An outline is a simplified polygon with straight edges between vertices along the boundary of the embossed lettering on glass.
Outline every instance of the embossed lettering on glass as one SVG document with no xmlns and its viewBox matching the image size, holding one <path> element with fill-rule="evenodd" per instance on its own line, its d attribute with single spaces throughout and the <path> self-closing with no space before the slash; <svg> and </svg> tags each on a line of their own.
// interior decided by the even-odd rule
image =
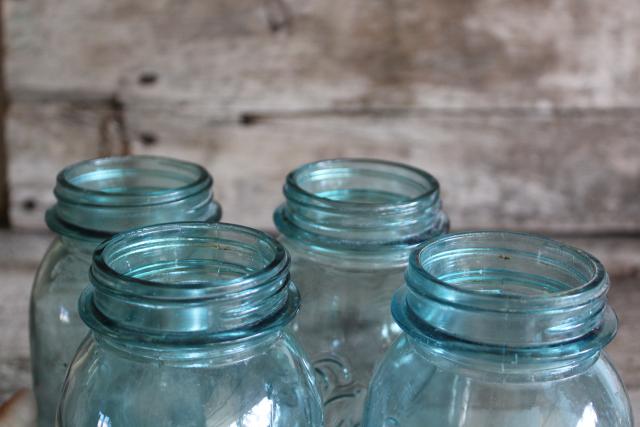
<svg viewBox="0 0 640 427">
<path fill-rule="evenodd" d="M 588 253 L 544 237 L 511 232 L 476 232 L 448 235 L 435 239 L 411 256 L 404 287 L 395 294 L 392 306 L 393 316 L 405 332 L 385 355 L 371 382 L 363 425 L 367 427 L 482 426 L 517 427 L 632 427 L 633 423 L 629 401 L 622 382 L 602 350 L 615 335 L 617 320 L 606 299 L 609 279 L 601 263 Z"/>
<path fill-rule="evenodd" d="M 64 376 L 72 357 L 88 330 L 78 316 L 77 303 L 80 293 L 87 285 L 92 252 L 100 242 L 117 232 L 140 226 L 173 221 L 217 221 L 220 216 L 220 208 L 213 198 L 211 176 L 201 166 L 167 158 L 144 156 L 130 156 L 97 159 L 78 163 L 63 170 L 58 176 L 54 192 L 58 203 L 46 213 L 48 227 L 58 235 L 45 255 L 37 272 L 31 297 L 30 318 L 31 360 L 40 427 L 52 426 Z"/>
<path fill-rule="evenodd" d="M 244 227 L 226 224 L 177 223 L 147 227 L 120 234 L 98 247 L 90 271 L 90 285 L 80 297 L 80 315 L 91 330 L 73 361 L 66 378 L 57 418 L 57 427 L 99 426 L 138 427 L 203 427 L 207 426 L 322 427 L 322 407 L 311 366 L 286 328 L 298 310 L 299 295 L 289 276 L 289 257 L 282 245 L 264 233 Z"/>
<path fill-rule="evenodd" d="M 292 277 L 302 294 L 303 304 L 294 328 L 305 349 L 310 355 L 319 374 L 326 404 L 325 415 L 327 425 L 356 425 L 359 420 L 366 388 L 375 363 L 400 332 L 390 315 L 388 305 L 393 293 L 402 283 L 402 276 L 411 250 L 424 241 L 447 230 L 449 221 L 442 210 L 438 182 L 426 172 L 406 165 L 374 160 L 338 159 L 307 164 L 289 174 L 284 185 L 285 202 L 275 212 L 274 219 L 282 241 L 292 254 Z"/>
</svg>

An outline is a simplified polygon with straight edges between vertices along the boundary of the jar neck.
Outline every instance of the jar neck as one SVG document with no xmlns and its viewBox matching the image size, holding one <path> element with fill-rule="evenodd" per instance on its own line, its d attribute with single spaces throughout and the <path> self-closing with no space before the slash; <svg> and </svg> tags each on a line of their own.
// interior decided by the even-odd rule
<svg viewBox="0 0 640 427">
<path fill-rule="evenodd" d="M 581 360 L 592 360 L 615 335 L 618 320 L 605 299 L 610 280 L 599 261 L 583 251 L 543 237 L 510 232 L 477 232 L 446 235 L 431 241 L 411 256 L 406 274 L 406 286 L 396 293 L 392 306 L 393 315 L 400 326 L 416 340 L 462 360 L 470 354 L 481 364 L 493 364 L 503 370 L 508 366 L 517 371 L 534 365 L 544 371 L 574 365 Z"/>
<path fill-rule="evenodd" d="M 46 220 L 49 228 L 61 235 L 80 240 L 102 240 L 118 232 L 146 225 L 178 221 L 217 221 L 220 217 L 220 206 L 214 201 L 212 190 L 213 180 L 206 170 L 195 164 L 167 158 L 148 156 L 126 156 L 95 159 L 71 165 L 59 173 L 54 191 L 57 201 L 56 205 L 47 211 Z"/>
<path fill-rule="evenodd" d="M 289 174 L 283 189 L 286 201 L 274 212 L 274 221 L 278 230 L 290 240 L 299 242 L 320 252 L 350 252 L 371 253 L 383 251 L 398 253 L 406 259 L 411 250 L 426 239 L 445 232 L 448 228 L 448 219 L 442 210 L 438 181 L 422 170 L 395 163 L 362 159 L 336 159 L 307 164 Z"/>
<path fill-rule="evenodd" d="M 241 339 L 279 329 L 288 324 L 298 310 L 299 296 L 289 276 L 289 257 L 282 246 L 264 233 L 244 227 L 226 224 L 188 223 L 174 223 L 138 229 L 115 236 L 97 248 L 90 271 L 91 286 L 86 289 L 80 299 L 80 313 L 85 323 L 97 333 L 122 341 L 157 343 L 187 346 Z"/>
</svg>

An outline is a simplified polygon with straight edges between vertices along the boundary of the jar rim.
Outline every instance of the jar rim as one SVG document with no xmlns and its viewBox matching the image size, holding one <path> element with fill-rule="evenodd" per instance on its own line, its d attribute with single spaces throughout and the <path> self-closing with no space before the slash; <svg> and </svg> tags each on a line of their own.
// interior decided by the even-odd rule
<svg viewBox="0 0 640 427">
<path fill-rule="evenodd" d="M 184 222 L 157 224 L 126 231 L 118 234 L 112 238 L 101 243 L 93 253 L 93 259 L 92 272 L 100 272 L 101 280 L 110 280 L 116 282 L 129 282 L 144 286 L 148 289 L 168 290 L 173 289 L 180 291 L 185 290 L 205 290 L 211 287 L 211 281 L 198 282 L 189 284 L 179 283 L 161 282 L 134 277 L 118 271 L 105 260 L 105 251 L 132 238 L 139 238 L 148 239 L 153 234 L 180 233 L 186 230 L 211 231 L 218 233 L 233 233 L 253 237 L 273 251 L 273 258 L 269 263 L 264 265 L 260 270 L 234 278 L 216 281 L 216 284 L 233 287 L 239 289 L 248 284 L 281 273 L 283 269 L 288 268 L 289 258 L 284 247 L 266 233 L 246 226 L 224 223 Z M 206 295 L 216 295 L 215 291 Z M 229 292 L 227 287 L 224 292 Z M 223 289 L 218 289 L 221 293 Z"/>
<path fill-rule="evenodd" d="M 412 271 L 453 293 L 475 298 L 480 302 L 505 302 L 510 303 L 517 301 L 543 306 L 547 303 L 553 302 L 553 306 L 575 305 L 577 300 L 582 299 L 586 292 L 595 288 L 603 288 L 606 292 L 606 271 L 600 261 L 588 252 L 545 236 L 523 232 L 495 230 L 485 230 L 481 231 L 468 231 L 452 233 L 436 237 L 426 242 L 413 252 L 409 260 L 409 264 Z M 559 251 L 570 253 L 575 260 L 580 260 L 587 269 L 591 270 L 588 278 L 579 286 L 536 296 L 499 293 L 485 293 L 472 288 L 462 287 L 442 279 L 430 271 L 425 265 L 425 259 L 429 251 L 439 245 L 471 238 L 482 239 L 493 242 L 497 239 L 508 239 L 521 242 L 532 242 L 536 245 L 552 246 Z"/>
<path fill-rule="evenodd" d="M 617 328 L 617 320 L 613 311 L 607 304 L 606 294 L 609 286 L 609 278 L 601 263 L 589 253 L 546 237 L 524 233 L 494 230 L 455 233 L 434 238 L 412 253 L 405 275 L 405 286 L 396 292 L 392 304 L 392 313 L 400 327 L 408 333 L 443 347 L 489 354 L 507 354 L 522 357 L 559 354 L 566 356 L 592 353 L 601 349 L 614 338 Z"/>
<path fill-rule="evenodd" d="M 147 225 L 177 221 L 218 221 L 221 215 L 220 205 L 213 198 L 213 179 L 206 169 L 197 164 L 167 157 L 140 155 L 96 158 L 69 165 L 59 173 L 54 191 L 57 203 L 46 212 L 45 220 L 52 231 L 75 240 L 101 241 L 124 230 Z"/>
<path fill-rule="evenodd" d="M 315 253 L 322 252 L 324 256 L 347 252 L 388 255 L 393 259 L 392 263 L 405 263 L 411 250 L 432 236 L 448 230 L 449 219 L 442 209 L 438 181 L 426 171 L 407 165 L 383 160 L 360 158 L 339 158 L 313 162 L 301 166 L 288 174 L 283 189 L 285 200 L 274 212 L 273 219 L 278 231 L 291 239 L 302 242 Z"/>
<path fill-rule="evenodd" d="M 74 203 L 101 206 L 151 206 L 157 204 L 180 200 L 200 190 L 203 185 L 208 186 L 213 185 L 213 179 L 206 169 L 195 163 L 161 156 L 143 155 L 100 157 L 79 162 L 68 166 L 58 173 L 56 180 L 55 196 Z M 185 174 L 190 174 L 186 183 L 182 185 L 169 186 L 165 188 L 148 191 L 142 196 L 140 192 L 127 187 L 114 191 L 107 191 L 103 188 L 94 188 L 78 183 L 78 179 L 90 172 L 119 168 L 135 171 L 139 170 L 141 166 L 160 168 L 169 166 L 176 169 Z M 123 204 L 123 200 L 127 200 L 129 204 Z M 92 197 L 100 200 L 87 200 Z"/>
<path fill-rule="evenodd" d="M 86 288 L 79 302 L 80 315 L 87 325 L 95 331 L 122 340 L 151 342 L 192 343 L 221 342 L 257 335 L 283 327 L 293 319 L 299 307 L 299 294 L 289 275 L 289 255 L 281 244 L 264 232 L 240 225 L 220 223 L 182 222 L 155 225 L 123 232 L 100 244 L 94 253 L 89 275 L 91 286 Z"/>
<path fill-rule="evenodd" d="M 423 170 L 403 163 L 371 158 L 333 158 L 307 163 L 289 173 L 286 178 L 285 195 L 293 193 L 308 199 L 310 203 L 316 203 L 327 208 L 346 210 L 363 210 L 379 212 L 391 210 L 400 210 L 409 209 L 421 202 L 431 198 L 440 191 L 439 182 L 434 176 Z M 322 170 L 330 171 L 341 168 L 368 167 L 388 168 L 392 171 L 410 173 L 424 182 L 426 189 L 418 194 L 407 199 L 397 202 L 366 203 L 349 200 L 338 200 L 322 196 L 306 189 L 300 183 L 301 178 Z M 437 202 L 434 198 L 433 203 Z"/>
</svg>

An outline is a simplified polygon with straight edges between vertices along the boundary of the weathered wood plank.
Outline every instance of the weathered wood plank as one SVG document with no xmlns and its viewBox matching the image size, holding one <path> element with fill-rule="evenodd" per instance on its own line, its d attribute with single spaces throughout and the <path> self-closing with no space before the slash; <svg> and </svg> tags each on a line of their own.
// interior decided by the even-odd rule
<svg viewBox="0 0 640 427">
<path fill-rule="evenodd" d="M 206 166 L 214 175 L 216 192 L 224 208 L 224 220 L 248 224 L 260 228 L 271 228 L 271 212 L 283 199 L 281 189 L 286 173 L 304 162 L 333 157 L 374 157 L 409 163 L 430 171 L 440 180 L 445 206 L 456 228 L 491 228 L 500 227 L 559 232 L 639 231 L 640 227 L 640 146 L 637 137 L 640 132 L 640 114 L 592 114 L 523 116 L 506 114 L 462 114 L 458 115 L 418 114 L 303 117 L 298 119 L 260 119 L 247 126 L 212 123 L 203 118 L 130 109 L 127 116 L 132 152 L 169 155 L 198 162 Z"/>
<path fill-rule="evenodd" d="M 48 247 L 56 235 L 48 230 L 2 230 L 0 233 L 0 268 L 15 271 L 26 271 L 35 274 L 35 269 L 39 264 L 45 253 Z"/>
<path fill-rule="evenodd" d="M 33 276 L 38 263 L 52 237 L 50 233 L 16 232 L 0 231 L 0 269 L 3 279 L 0 288 L 0 322 L 3 326 L 0 330 L 0 403 L 21 387 L 29 387 L 31 382 L 30 375 L 28 337 L 28 300 Z M 640 314 L 636 309 L 640 301 L 640 272 L 640 239 L 632 238 L 562 238 L 567 242 L 582 248 L 596 255 L 603 263 L 611 275 L 612 281 L 610 300 L 620 319 L 620 329 L 617 337 L 607 350 L 630 392 L 636 413 L 640 415 L 640 343 L 636 326 L 640 320 Z"/>
<path fill-rule="evenodd" d="M 28 325 L 29 297 L 36 265 L 27 269 L 21 268 L 13 268 L 6 264 L 2 266 L 2 289 L 0 293 L 0 323 L 2 327 L 0 334 L 0 401 L 7 398 L 20 387 L 29 387 L 31 383 L 30 370 Z"/>
<path fill-rule="evenodd" d="M 224 208 L 224 219 L 266 229 L 272 228 L 271 212 L 282 200 L 281 187 L 287 172 L 305 162 L 330 157 L 375 157 L 409 163 L 429 170 L 441 180 L 445 205 L 456 228 L 517 228 L 550 232 L 636 232 L 640 230 L 640 169 L 640 113 L 604 113 L 548 115 L 480 114 L 421 114 L 326 116 L 281 119 L 254 117 L 246 125 L 216 122 L 200 116 L 189 116 L 131 108 L 126 113 L 127 139 L 133 152 L 166 155 L 198 162 L 207 167 L 215 177 L 215 191 Z M 43 210 L 53 203 L 52 189 L 56 172 L 65 165 L 101 153 L 101 129 L 111 118 L 109 108 L 62 103 L 43 104 L 17 103 L 9 114 L 9 148 L 13 156 L 10 172 L 13 220 L 16 225 L 43 228 Z M 110 143 L 120 143 L 117 134 Z"/>
<path fill-rule="evenodd" d="M 4 85 L 5 81 L 5 75 L 4 70 L 5 66 L 4 55 L 5 51 L 4 32 L 4 22 L 0 22 L 0 103 L 0 227 L 7 227 L 9 224 L 9 199 L 8 192 L 9 190 L 7 181 L 8 173 L 7 167 L 8 163 L 5 136 L 5 118 L 7 106 L 7 96 Z M 0 5 L 0 21 L 4 15 L 4 1 Z"/>
<path fill-rule="evenodd" d="M 28 327 L 28 315 L 29 299 L 33 280 L 37 267 L 53 237 L 52 233 L 30 232 L 0 231 L 0 269 L 1 273 L 0 288 L 0 345 L 0 403 L 19 388 L 31 386 Z"/>
<path fill-rule="evenodd" d="M 10 202 L 10 212 L 13 226 L 44 228 L 44 211 L 55 201 L 52 193 L 57 173 L 66 165 L 85 159 L 122 152 L 123 148 L 117 127 L 117 115 L 108 103 L 58 102 L 56 103 L 14 103 L 8 112 L 6 138 L 9 157 L 9 183 L 11 187 Z"/>
<path fill-rule="evenodd" d="M 8 169 L 9 159 L 8 159 L 6 146 L 7 144 L 4 131 L 5 127 L 5 113 L 6 111 L 5 96 L 0 88 L 0 227 L 7 227 L 9 224 L 9 209 L 10 205 L 9 200 Z"/>
<path fill-rule="evenodd" d="M 640 341 L 637 326 L 640 321 L 640 312 L 636 309 L 640 304 L 640 272 L 634 276 L 622 278 L 612 277 L 612 290 L 609 295 L 610 304 L 614 307 L 619 317 L 619 330 L 617 336 L 606 350 L 624 381 L 627 388 L 635 390 L 640 389 L 640 357 L 636 356 L 640 353 Z M 636 263 L 636 269 L 640 266 Z"/>
<path fill-rule="evenodd" d="M 30 390 L 26 389 L 22 389 L 16 393 L 8 400 L 4 402 L 0 405 L 0 427 L 37 427 L 37 410 L 34 396 Z"/>
<path fill-rule="evenodd" d="M 116 93 L 123 99 L 155 105 L 160 101 L 173 103 L 173 107 L 218 116 L 234 116 L 242 112 L 354 110 L 378 108 L 444 108 L 597 107 L 640 107 L 640 55 L 636 48 L 640 43 L 640 4 L 634 0 L 608 2 L 600 0 L 538 1 L 480 0 L 476 1 L 420 0 L 369 1 L 365 0 L 265 0 L 228 0 L 209 2 L 198 0 L 127 0 L 67 2 L 7 0 L 6 22 L 8 54 L 8 84 L 14 98 L 57 96 L 107 98 Z"/>
</svg>

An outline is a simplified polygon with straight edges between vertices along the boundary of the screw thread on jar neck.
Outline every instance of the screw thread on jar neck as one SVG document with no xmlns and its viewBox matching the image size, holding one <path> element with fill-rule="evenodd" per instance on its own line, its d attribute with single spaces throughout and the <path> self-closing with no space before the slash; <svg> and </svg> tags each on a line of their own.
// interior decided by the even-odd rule
<svg viewBox="0 0 640 427">
<path fill-rule="evenodd" d="M 591 357 L 602 349 L 615 335 L 617 320 L 606 299 L 609 279 L 601 263 L 588 253 L 547 238 L 520 233 L 502 232 L 474 232 L 445 235 L 433 240 L 411 255 L 406 275 L 406 286 L 395 294 L 392 311 L 398 324 L 410 335 L 419 340 L 461 354 L 484 354 L 487 358 L 511 359 L 525 365 L 527 360 L 556 361 Z"/>
<path fill-rule="evenodd" d="M 213 198 L 213 179 L 205 169 L 195 164 L 168 158 L 149 156 L 125 156 L 94 159 L 71 165 L 59 173 L 54 191 L 57 201 L 56 205 L 47 211 L 46 220 L 50 228 L 62 236 L 85 240 L 90 239 L 104 239 L 118 232 L 146 225 L 178 221 L 217 221 L 221 214 L 220 207 Z"/>
<path fill-rule="evenodd" d="M 283 247 L 276 241 L 264 233 L 245 227 L 227 224 L 189 223 L 175 223 L 142 228 L 120 234 L 100 245 L 96 251 L 90 271 L 91 285 L 84 292 L 80 302 L 80 313 L 85 323 L 96 332 L 118 340 L 162 343 L 197 344 L 220 342 L 245 338 L 281 328 L 293 318 L 299 305 L 299 296 L 289 277 L 289 258 Z"/>
<path fill-rule="evenodd" d="M 400 249 L 408 252 L 423 240 L 448 230 L 448 219 L 442 210 L 438 183 L 436 179 L 424 171 L 402 164 L 366 159 L 334 159 L 307 164 L 288 174 L 283 190 L 286 200 L 274 213 L 275 224 L 282 234 L 295 241 L 303 241 L 312 246 L 342 250 L 374 251 L 382 249 Z"/>
</svg>

